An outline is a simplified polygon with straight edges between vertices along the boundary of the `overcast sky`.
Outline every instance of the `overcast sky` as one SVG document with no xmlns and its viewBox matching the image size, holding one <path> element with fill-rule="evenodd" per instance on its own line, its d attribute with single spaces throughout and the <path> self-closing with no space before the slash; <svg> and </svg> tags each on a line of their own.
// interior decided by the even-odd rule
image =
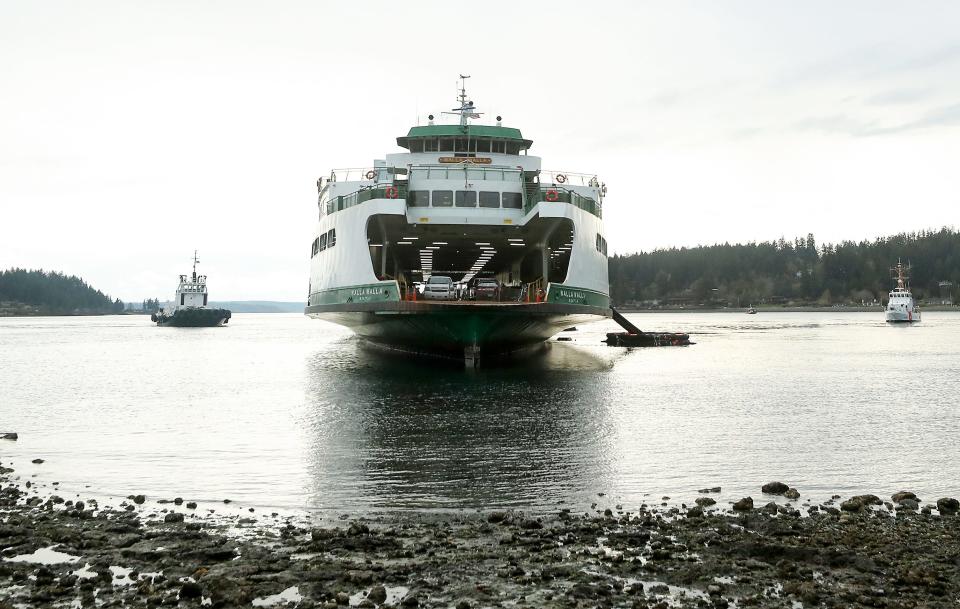
<svg viewBox="0 0 960 609">
<path fill-rule="evenodd" d="M 609 188 L 603 214 L 610 250 L 619 253 L 674 246 L 789 238 L 813 232 L 820 242 L 863 238 L 956 224 L 960 198 L 960 3 L 954 2 L 435 2 L 50 2 L 0 1 L 0 267 L 45 268 L 80 275 L 97 288 L 123 299 L 172 298 L 177 274 L 187 272 L 193 248 L 200 250 L 201 271 L 209 274 L 212 299 L 306 299 L 310 245 L 316 217 L 316 179 L 333 168 L 364 166 L 396 149 L 395 138 L 428 114 L 453 108 L 457 74 L 471 74 L 467 90 L 480 109 L 523 131 L 547 169 L 597 173 Z"/>
</svg>

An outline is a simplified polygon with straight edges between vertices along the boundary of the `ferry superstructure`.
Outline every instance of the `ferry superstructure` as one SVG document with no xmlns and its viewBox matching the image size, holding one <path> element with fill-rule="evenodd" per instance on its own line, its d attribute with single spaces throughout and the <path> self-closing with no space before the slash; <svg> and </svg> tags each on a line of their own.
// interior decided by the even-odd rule
<svg viewBox="0 0 960 609">
<path fill-rule="evenodd" d="M 403 152 L 389 153 L 366 168 L 332 171 L 318 182 L 318 226 L 310 248 L 311 264 L 306 315 L 347 326 L 371 342 L 405 350 L 454 355 L 475 363 L 481 353 L 509 351 L 543 341 L 571 325 L 610 316 L 607 247 L 602 221 L 602 204 L 606 189 L 595 175 L 543 170 L 540 158 L 527 153 L 533 144 L 518 129 L 503 126 L 499 115 L 494 126 L 470 123 L 482 116 L 461 86 L 455 124 L 436 124 L 432 114 L 426 126 L 416 126 L 395 140 Z M 432 276 L 448 276 L 460 287 L 457 300 L 426 300 L 418 288 Z M 471 281 L 493 278 L 503 287 L 495 301 L 468 301 Z"/>
<path fill-rule="evenodd" d="M 899 260 L 897 265 L 890 270 L 896 279 L 896 285 L 888 295 L 889 298 L 885 313 L 886 322 L 905 322 L 909 323 L 922 321 L 919 307 L 915 303 L 909 285 L 909 276 L 910 266 L 904 266 Z"/>
</svg>

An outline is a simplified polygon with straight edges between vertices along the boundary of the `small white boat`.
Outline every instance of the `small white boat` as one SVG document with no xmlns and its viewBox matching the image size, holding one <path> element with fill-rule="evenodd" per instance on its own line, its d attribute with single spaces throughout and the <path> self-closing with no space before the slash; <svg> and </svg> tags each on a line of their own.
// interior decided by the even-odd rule
<svg viewBox="0 0 960 609">
<path fill-rule="evenodd" d="M 909 276 L 910 266 L 905 266 L 898 260 L 897 265 L 890 270 L 897 279 L 896 287 L 889 293 L 889 298 L 885 313 L 886 321 L 892 323 L 912 323 L 921 321 L 921 315 L 919 307 L 915 303 L 909 287 Z"/>
<path fill-rule="evenodd" d="M 753 307 L 751 306 L 744 312 L 749 315 L 757 314 L 757 310 Z"/>
</svg>

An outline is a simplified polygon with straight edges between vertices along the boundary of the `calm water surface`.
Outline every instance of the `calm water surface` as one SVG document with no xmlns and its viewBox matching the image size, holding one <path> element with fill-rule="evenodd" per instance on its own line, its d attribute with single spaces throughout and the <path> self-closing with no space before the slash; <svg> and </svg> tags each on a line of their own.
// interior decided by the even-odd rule
<svg viewBox="0 0 960 609">
<path fill-rule="evenodd" d="M 215 502 L 227 497 L 244 506 L 330 512 L 513 507 L 552 509 L 561 502 L 581 508 L 603 494 L 628 508 L 662 494 L 689 501 L 702 486 L 722 486 L 724 499 L 758 493 L 759 484 L 776 478 L 799 488 L 805 497 L 912 489 L 925 499 L 960 493 L 960 314 L 925 312 L 922 325 L 890 328 L 878 313 L 634 314 L 629 317 L 642 328 L 691 332 L 693 347 L 634 350 L 609 348 L 598 343 L 613 322 L 589 324 L 520 364 L 476 371 L 382 354 L 363 347 L 346 329 L 297 315 L 236 315 L 227 328 L 207 329 L 156 328 L 144 316 L 0 319 L 0 431 L 18 431 L 19 442 L 0 442 L 0 459 L 42 483 L 60 482 L 64 493 L 122 497 L 132 493 Z"/>
</svg>

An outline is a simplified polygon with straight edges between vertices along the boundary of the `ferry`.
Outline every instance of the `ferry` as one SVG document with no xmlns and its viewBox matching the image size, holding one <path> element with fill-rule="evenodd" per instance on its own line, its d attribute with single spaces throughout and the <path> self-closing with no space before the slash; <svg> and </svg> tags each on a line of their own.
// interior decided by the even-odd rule
<svg viewBox="0 0 960 609">
<path fill-rule="evenodd" d="M 899 260 L 897 265 L 890 270 L 896 278 L 896 285 L 890 293 L 885 315 L 886 321 L 893 323 L 901 322 L 912 323 L 921 321 L 921 315 L 919 307 L 915 303 L 909 287 L 909 278 L 908 273 L 912 267 L 903 265 Z"/>
<path fill-rule="evenodd" d="M 220 326 L 228 323 L 232 315 L 231 310 L 216 308 L 208 308 L 208 291 L 205 275 L 197 275 L 196 266 L 199 262 L 196 250 L 193 257 L 193 271 L 191 275 L 180 275 L 179 284 L 175 293 L 172 309 L 168 310 L 161 308 L 158 313 L 151 315 L 151 320 L 159 326 L 188 327 L 209 327 Z"/>
<path fill-rule="evenodd" d="M 516 351 L 541 343 L 569 326 L 610 317 L 607 245 L 602 222 L 602 209 L 606 188 L 596 175 L 543 169 L 540 158 L 529 154 L 533 142 L 497 116 L 495 124 L 474 123 L 483 115 L 465 91 L 466 76 L 461 75 L 457 107 L 450 112 L 454 122 L 443 125 L 430 114 L 427 125 L 415 126 L 395 140 L 400 151 L 385 154 L 367 167 L 334 170 L 318 181 L 318 225 L 310 248 L 311 264 L 305 315 L 347 326 L 366 341 L 398 350 L 463 358 L 467 365 L 477 365 L 481 355 Z"/>
</svg>

